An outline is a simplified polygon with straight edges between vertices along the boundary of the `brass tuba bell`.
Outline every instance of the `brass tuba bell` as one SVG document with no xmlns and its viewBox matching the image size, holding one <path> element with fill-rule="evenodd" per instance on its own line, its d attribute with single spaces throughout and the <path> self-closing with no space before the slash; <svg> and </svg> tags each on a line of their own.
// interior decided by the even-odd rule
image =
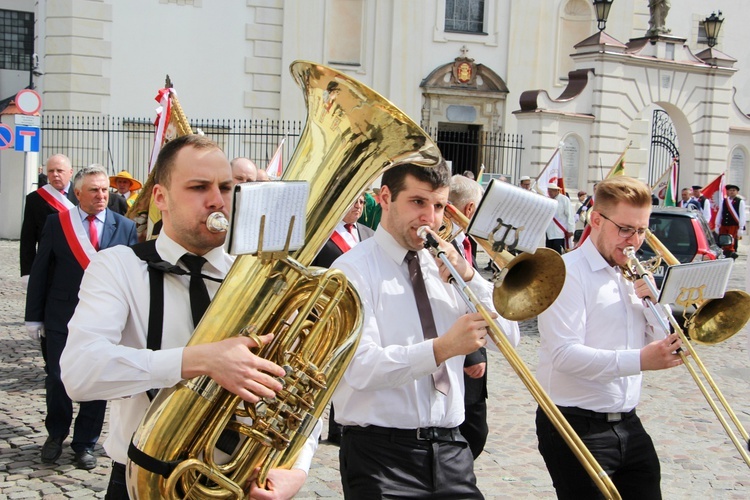
<svg viewBox="0 0 750 500">
<path fill-rule="evenodd" d="M 161 390 L 150 406 L 131 442 L 138 451 L 169 467 L 163 475 L 127 461 L 127 481 L 130 498 L 241 498 L 257 467 L 261 469 L 257 482 L 262 485 L 270 468 L 291 468 L 356 349 L 362 320 L 358 295 L 340 271 L 307 268 L 354 200 L 385 169 L 407 162 L 431 167 L 441 161 L 439 150 L 421 128 L 391 103 L 366 86 L 330 68 L 313 63 L 297 61 L 289 68 L 304 95 L 307 106 L 307 123 L 282 180 L 304 180 L 309 182 L 305 245 L 287 258 L 262 258 L 251 254 L 238 257 L 191 339 L 189 345 L 214 342 L 238 335 L 275 334 L 273 341 L 256 354 L 289 368 L 284 388 L 274 400 L 238 407 L 242 401 L 206 376 L 184 381 L 173 388 Z M 238 432 L 244 439 L 223 464 L 214 458 L 216 442 L 225 428 Z M 236 417 L 250 417 L 253 423 L 244 423 Z"/>
</svg>

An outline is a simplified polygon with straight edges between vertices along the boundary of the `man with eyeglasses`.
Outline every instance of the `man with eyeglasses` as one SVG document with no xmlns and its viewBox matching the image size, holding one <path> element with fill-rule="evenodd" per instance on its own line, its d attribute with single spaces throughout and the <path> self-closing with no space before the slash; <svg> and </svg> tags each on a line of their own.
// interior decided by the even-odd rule
<svg viewBox="0 0 750 500">
<path fill-rule="evenodd" d="M 623 250 L 631 246 L 637 250 L 644 241 L 651 210 L 651 191 L 644 183 L 633 178 L 618 176 L 598 183 L 589 217 L 591 233 L 581 246 L 563 256 L 566 267 L 566 277 L 564 287 L 557 300 L 538 317 L 541 346 L 537 376 L 542 386 L 612 480 L 623 498 L 660 499 L 660 464 L 653 444 L 635 412 L 640 394 L 642 371 L 670 368 L 681 364 L 681 358 L 674 352 L 681 346 L 677 335 L 664 333 L 644 301 L 651 299 L 645 278 L 631 282 L 623 276 L 621 269 L 628 262 Z M 536 420 L 539 447 L 559 498 L 594 498 L 600 495 L 593 482 L 544 413 L 538 409 Z"/>
</svg>

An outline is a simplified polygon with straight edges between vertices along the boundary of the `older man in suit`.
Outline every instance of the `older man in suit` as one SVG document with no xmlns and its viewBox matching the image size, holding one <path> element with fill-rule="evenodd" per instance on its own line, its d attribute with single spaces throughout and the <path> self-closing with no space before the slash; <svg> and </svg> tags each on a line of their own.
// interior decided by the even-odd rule
<svg viewBox="0 0 750 500">
<path fill-rule="evenodd" d="M 41 451 L 41 458 L 44 463 L 54 463 L 62 454 L 62 444 L 69 433 L 73 412 L 72 403 L 60 378 L 60 358 L 67 339 L 67 325 L 76 308 L 80 283 L 90 259 L 98 250 L 118 245 L 131 245 L 137 242 L 135 223 L 128 219 L 107 209 L 109 180 L 105 169 L 100 166 L 92 165 L 81 170 L 74 183 L 74 190 L 79 202 L 79 206 L 49 216 L 42 232 L 39 247 L 29 278 L 25 317 L 28 334 L 34 341 L 43 336 L 46 341 L 47 376 L 45 381 L 47 412 L 45 423 L 49 435 Z M 82 402 L 75 422 L 72 445 L 77 467 L 88 470 L 96 467 L 96 458 L 92 452 L 101 432 L 106 406 L 104 401 Z"/>
<path fill-rule="evenodd" d="M 487 350 L 483 347 L 466 356 L 464 362 L 464 383 L 465 391 L 464 395 L 465 415 L 464 421 L 459 427 L 461 434 L 467 439 L 474 460 L 480 455 L 484 448 L 488 434 L 486 400 L 488 396 L 487 387 Z M 483 193 L 481 186 L 475 181 L 455 174 L 451 179 L 449 190 L 449 202 L 469 220 L 473 216 L 481 200 Z M 465 259 L 476 269 L 476 244 L 465 234 L 461 231 L 452 242 L 454 246 Z"/>
<path fill-rule="evenodd" d="M 335 260 L 361 241 L 370 237 L 374 234 L 373 230 L 363 224 L 357 222 L 363 211 L 365 202 L 364 195 L 360 195 L 342 220 L 337 226 L 329 239 L 320 251 L 313 262 L 313 266 L 330 267 L 334 260 Z"/>
<path fill-rule="evenodd" d="M 44 225 L 48 216 L 63 211 L 73 208 L 78 201 L 70 182 L 73 172 L 70 159 L 62 154 L 55 154 L 50 157 L 46 163 L 48 183 L 27 195 L 26 199 L 20 239 L 20 267 L 22 279 L 27 282 L 34 261 Z"/>
<path fill-rule="evenodd" d="M 374 235 L 374 231 L 363 224 L 357 222 L 363 212 L 365 201 L 364 195 L 360 195 L 337 226 L 329 239 L 318 254 L 312 264 L 316 266 L 329 268 L 334 261 L 361 241 Z M 328 442 L 336 445 L 340 443 L 342 429 L 340 425 L 335 422 L 335 413 L 333 405 L 331 405 L 328 421 Z"/>
</svg>

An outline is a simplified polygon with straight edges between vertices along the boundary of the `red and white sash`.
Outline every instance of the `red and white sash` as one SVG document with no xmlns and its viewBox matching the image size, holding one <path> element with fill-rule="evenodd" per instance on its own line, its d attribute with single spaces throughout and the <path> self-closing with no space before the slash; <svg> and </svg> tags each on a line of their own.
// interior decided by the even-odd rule
<svg viewBox="0 0 750 500">
<path fill-rule="evenodd" d="M 348 252 L 351 248 L 350 245 L 338 231 L 334 231 L 331 236 L 331 239 L 338 248 L 344 253 Z"/>
<path fill-rule="evenodd" d="M 71 209 L 60 213 L 60 220 L 64 235 L 69 246 L 76 259 L 84 270 L 86 269 L 96 252 L 86 232 L 80 217 L 78 210 Z"/>
<path fill-rule="evenodd" d="M 37 192 L 50 206 L 58 212 L 61 212 L 72 209 L 75 205 L 59 191 L 47 183 L 46 185 L 38 189 Z"/>
<path fill-rule="evenodd" d="M 731 215 L 739 226 L 739 222 L 740 224 L 739 216 L 736 211 L 733 204 L 732 199 L 731 201 L 728 197 L 724 199 L 725 201 L 725 205 L 728 209 Z M 722 221 L 718 221 L 719 224 Z"/>
</svg>

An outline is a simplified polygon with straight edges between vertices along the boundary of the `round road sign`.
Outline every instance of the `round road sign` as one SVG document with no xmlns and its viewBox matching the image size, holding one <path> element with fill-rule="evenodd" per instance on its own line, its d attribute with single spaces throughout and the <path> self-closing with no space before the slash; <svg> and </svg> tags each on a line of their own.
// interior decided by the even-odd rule
<svg viewBox="0 0 750 500">
<path fill-rule="evenodd" d="M 14 137 L 13 130 L 8 125 L 0 123 L 0 150 L 8 148 L 12 146 L 13 142 L 13 135 Z"/>
<path fill-rule="evenodd" d="M 42 103 L 40 95 L 36 91 L 29 89 L 23 89 L 16 94 L 15 103 L 18 108 L 23 114 L 30 115 L 37 113 L 41 108 Z"/>
</svg>

